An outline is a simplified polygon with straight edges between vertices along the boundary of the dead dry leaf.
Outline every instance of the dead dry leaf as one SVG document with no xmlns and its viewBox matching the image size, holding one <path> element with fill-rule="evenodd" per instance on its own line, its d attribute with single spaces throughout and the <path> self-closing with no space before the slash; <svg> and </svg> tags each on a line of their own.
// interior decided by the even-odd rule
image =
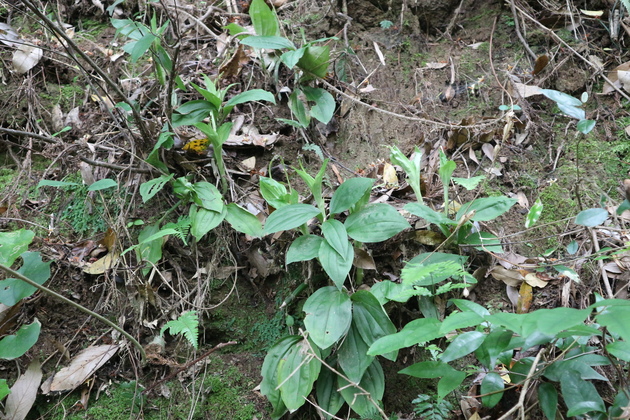
<svg viewBox="0 0 630 420">
<path fill-rule="evenodd" d="M 608 73 L 607 77 L 613 84 L 618 89 L 622 88 L 622 83 L 619 79 L 618 72 L 626 72 L 630 71 L 630 61 L 623 63 L 612 70 Z M 603 86 L 602 94 L 608 94 L 614 92 L 616 89 L 607 82 Z"/>
<path fill-rule="evenodd" d="M 530 273 L 526 275 L 525 276 L 525 282 L 529 284 L 529 285 L 533 287 L 544 288 L 548 283 L 542 279 L 537 276 L 536 273 Z"/>
<path fill-rule="evenodd" d="M 103 257 L 99 259 L 92 263 L 88 263 L 88 265 L 82 270 L 88 274 L 95 275 L 102 274 L 111 269 L 118 263 L 119 257 L 119 253 L 115 252 L 109 252 Z"/>
<path fill-rule="evenodd" d="M 5 414 L 3 419 L 24 420 L 34 404 L 41 381 L 43 375 L 41 369 L 39 360 L 35 359 L 29 365 L 28 369 L 19 377 L 11 388 L 11 392 L 7 398 L 5 406 Z"/>
<path fill-rule="evenodd" d="M 375 262 L 371 255 L 365 250 L 359 248 L 355 248 L 353 264 L 355 267 L 363 269 L 375 270 L 376 268 Z"/>
<path fill-rule="evenodd" d="M 79 386 L 92 375 L 113 356 L 120 347 L 117 345 L 101 345 L 99 346 L 91 346 L 85 349 L 75 356 L 70 365 L 62 369 L 54 375 L 52 382 L 50 385 L 50 391 L 54 392 L 59 391 L 69 391 L 73 390 Z"/>
<path fill-rule="evenodd" d="M 519 298 L 516 307 L 516 314 L 523 314 L 529 312 L 532 303 L 533 297 L 533 291 L 532 286 L 527 283 L 528 282 L 523 282 L 520 287 L 519 292 Z"/>
<path fill-rule="evenodd" d="M 37 65 L 41 59 L 43 55 L 43 50 L 34 45 L 27 44 L 23 44 L 13 53 L 13 66 L 15 70 L 18 74 L 23 74 L 27 72 Z"/>
<path fill-rule="evenodd" d="M 490 272 L 490 273 L 494 279 L 502 281 L 507 285 L 514 287 L 519 287 L 523 283 L 524 279 L 523 275 L 519 271 L 515 270 L 507 269 L 501 266 L 495 266 Z"/>
<path fill-rule="evenodd" d="M 516 90 L 521 97 L 524 98 L 537 95 L 542 94 L 541 88 L 537 86 L 532 85 L 528 85 L 520 83 L 513 83 L 513 85 Z"/>
</svg>

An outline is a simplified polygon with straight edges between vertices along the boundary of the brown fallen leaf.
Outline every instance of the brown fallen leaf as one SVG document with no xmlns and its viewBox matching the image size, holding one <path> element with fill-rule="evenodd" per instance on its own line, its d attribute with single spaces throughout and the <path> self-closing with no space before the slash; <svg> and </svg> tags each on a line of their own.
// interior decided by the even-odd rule
<svg viewBox="0 0 630 420">
<path fill-rule="evenodd" d="M 528 313 L 532 303 L 533 297 L 532 287 L 527 282 L 523 282 L 520 287 L 519 292 L 519 297 L 516 308 L 516 313 L 521 314 Z"/>
<path fill-rule="evenodd" d="M 18 378 L 11 388 L 11 392 L 7 398 L 5 405 L 5 414 L 3 419 L 22 420 L 27 416 L 35 401 L 40 383 L 43 376 L 39 360 L 36 357 L 29 365 L 28 369 Z"/>
<path fill-rule="evenodd" d="M 91 346 L 85 349 L 75 356 L 70 365 L 62 369 L 54 375 L 50 387 L 50 392 L 61 391 L 69 391 L 73 390 L 79 386 L 92 375 L 114 355 L 120 347 L 117 345 L 101 345 L 99 346 Z"/>
<path fill-rule="evenodd" d="M 497 280 L 503 281 L 506 285 L 514 287 L 518 287 L 524 282 L 524 277 L 521 273 L 516 270 L 510 270 L 505 268 L 501 266 L 495 266 L 489 273 Z"/>
<path fill-rule="evenodd" d="M 365 250 L 359 248 L 355 248 L 353 264 L 355 267 L 363 269 L 375 270 L 376 268 L 375 262 L 371 255 Z"/>
</svg>

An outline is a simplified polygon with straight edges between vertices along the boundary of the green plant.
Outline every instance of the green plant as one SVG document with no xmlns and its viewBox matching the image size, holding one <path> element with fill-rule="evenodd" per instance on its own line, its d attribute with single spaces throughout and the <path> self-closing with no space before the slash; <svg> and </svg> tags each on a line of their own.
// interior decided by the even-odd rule
<svg viewBox="0 0 630 420">
<path fill-rule="evenodd" d="M 421 393 L 417 398 L 412 401 L 414 413 L 424 419 L 431 420 L 441 420 L 450 418 L 450 413 L 453 409 L 453 405 L 447 400 L 441 400 L 433 401 L 432 397 Z"/>
<path fill-rule="evenodd" d="M 196 350 L 198 347 L 198 328 L 199 322 L 197 313 L 194 311 L 188 311 L 181 314 L 177 319 L 169 321 L 161 328 L 160 333 L 162 337 L 165 331 L 169 330 L 169 333 L 173 335 L 178 334 L 182 334 Z"/>
</svg>

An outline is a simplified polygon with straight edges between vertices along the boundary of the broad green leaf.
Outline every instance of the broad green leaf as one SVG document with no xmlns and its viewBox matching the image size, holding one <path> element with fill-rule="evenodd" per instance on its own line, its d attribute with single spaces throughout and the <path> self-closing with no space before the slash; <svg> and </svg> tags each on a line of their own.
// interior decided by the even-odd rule
<svg viewBox="0 0 630 420">
<path fill-rule="evenodd" d="M 431 263 L 425 263 L 417 262 L 415 258 L 406 264 L 401 272 L 401 277 L 403 284 L 407 284 L 417 286 L 431 286 L 447 279 L 451 277 L 463 275 L 465 271 L 462 265 L 457 261 L 442 261 Z"/>
<path fill-rule="evenodd" d="M 306 340 L 302 340 L 292 345 L 279 361 L 278 368 L 277 378 L 282 400 L 289 411 L 293 412 L 306 403 L 306 398 L 310 393 L 316 380 L 319 375 L 321 367 L 321 363 L 317 357 L 320 357 L 317 347 L 310 348 L 309 344 Z"/>
<path fill-rule="evenodd" d="M 350 215 L 345 222 L 345 226 L 349 236 L 354 239 L 363 243 L 382 242 L 394 236 L 404 230 L 410 227 L 405 218 L 396 210 L 388 204 L 381 203 L 370 205 Z"/>
<path fill-rule="evenodd" d="M 117 182 L 112 179 L 102 179 L 95 182 L 89 186 L 87 190 L 90 191 L 96 191 L 110 188 L 118 186 Z"/>
<path fill-rule="evenodd" d="M 352 410 L 361 416 L 366 417 L 375 412 L 376 408 L 374 405 L 360 389 L 354 386 L 350 385 L 347 381 L 338 376 L 338 383 L 341 394 Z M 384 374 L 381 366 L 377 359 L 374 359 L 371 365 L 369 366 L 359 384 L 359 386 L 370 394 L 371 398 L 379 404 L 383 396 L 385 387 Z"/>
<path fill-rule="evenodd" d="M 611 354 L 621 360 L 628 362 L 630 362 L 630 343 L 626 341 L 616 341 L 606 345 L 606 350 Z"/>
<path fill-rule="evenodd" d="M 601 224 L 607 219 L 609 215 L 607 210 L 602 208 L 593 208 L 582 211 L 577 215 L 575 220 L 575 224 L 582 225 L 588 227 L 593 227 Z"/>
<path fill-rule="evenodd" d="M 213 185 L 204 181 L 193 184 L 194 191 L 192 198 L 194 203 L 200 207 L 215 212 L 222 213 L 224 209 L 223 197 L 217 188 Z"/>
<path fill-rule="evenodd" d="M 24 252 L 21 256 L 23 264 L 17 271 L 19 273 L 40 285 L 44 284 L 50 278 L 50 262 L 43 263 L 39 252 Z M 37 288 L 19 279 L 13 278 L 9 278 L 0 281 L 0 303 L 9 306 L 13 306 L 22 299 L 31 295 L 36 292 Z"/>
<path fill-rule="evenodd" d="M 525 223 L 525 228 L 529 228 L 533 226 L 539 219 L 542 213 L 544 207 L 542 202 L 540 198 L 538 198 L 530 209 L 527 215 Z"/>
<path fill-rule="evenodd" d="M 513 332 L 502 329 L 496 329 L 488 334 L 481 345 L 475 350 L 475 354 L 478 360 L 488 369 L 493 369 L 495 366 L 498 358 L 504 351 L 510 348 L 510 344 L 513 334 Z"/>
<path fill-rule="evenodd" d="M 596 388 L 592 383 L 581 379 L 579 373 L 572 371 L 565 371 L 561 378 L 561 394 L 568 409 L 566 416 L 569 417 L 579 416 L 591 412 L 606 412 L 605 405 Z"/>
<path fill-rule="evenodd" d="M 482 403 L 484 407 L 492 408 L 500 401 L 503 395 L 504 385 L 504 381 L 498 373 L 494 372 L 491 372 L 486 375 L 482 381 L 481 386 L 481 394 L 490 394 L 482 396 Z"/>
<path fill-rule="evenodd" d="M 416 196 L 416 200 L 422 205 L 421 178 L 420 174 L 422 157 L 422 152 L 416 145 L 414 154 L 411 158 L 407 158 L 400 150 L 397 146 L 390 146 L 390 159 L 392 163 L 402 167 L 407 176 L 409 184 L 412 188 Z"/>
<path fill-rule="evenodd" d="M 552 381 L 557 382 L 561 380 L 563 374 L 567 371 L 573 371 L 579 374 L 581 380 L 595 380 L 608 381 L 605 377 L 592 368 L 591 366 L 595 365 L 596 366 L 609 364 L 609 359 L 590 361 L 586 356 L 579 356 L 579 357 L 563 360 L 556 361 L 545 370 L 544 375 L 546 378 Z"/>
<path fill-rule="evenodd" d="M 455 226 L 458 224 L 457 221 L 452 220 L 447 217 L 442 213 L 436 211 L 425 205 L 417 203 L 409 203 L 403 208 L 412 214 L 421 218 L 428 222 L 439 226 L 442 225 L 446 226 L 450 225 Z"/>
<path fill-rule="evenodd" d="M 578 122 L 576 127 L 578 131 L 579 131 L 584 134 L 588 134 L 594 128 L 596 124 L 596 120 L 589 120 L 583 119 Z"/>
<path fill-rule="evenodd" d="M 310 124 L 311 116 L 305 104 L 299 96 L 303 95 L 301 89 L 295 89 L 292 93 L 289 98 L 289 107 L 291 111 L 295 116 L 298 120 L 302 127 L 306 128 Z"/>
<path fill-rule="evenodd" d="M 471 301 L 463 299 L 451 299 L 450 301 L 458 307 L 462 311 L 468 311 L 473 312 L 482 317 L 490 316 L 488 309 L 483 306 Z"/>
<path fill-rule="evenodd" d="M 339 340 L 349 330 L 352 319 L 352 304 L 349 296 L 344 292 L 339 290 L 333 286 L 327 286 L 319 289 L 308 298 L 304 305 L 303 309 L 306 314 L 304 321 L 305 326 L 313 342 L 322 349 L 326 349 Z"/>
<path fill-rule="evenodd" d="M 387 314 L 382 306 L 370 291 L 360 290 L 351 295 L 351 299 L 353 303 L 353 321 L 364 342 L 369 346 L 379 339 L 396 333 L 396 328 L 389 318 Z M 397 357 L 397 351 L 392 351 L 381 355 L 390 360 L 395 361 Z"/>
<path fill-rule="evenodd" d="M 580 280 L 579 276 L 576 271 L 570 268 L 563 265 L 556 265 L 552 267 L 560 274 L 567 277 L 573 281 L 580 284 Z"/>
<path fill-rule="evenodd" d="M 494 235 L 490 233 L 486 232 L 475 232 L 465 238 L 462 244 L 473 245 L 475 249 L 482 251 L 490 252 L 495 253 L 503 253 L 503 249 L 500 240 Z"/>
<path fill-rule="evenodd" d="M 630 341 L 630 322 L 627 321 L 630 319 L 630 306 L 612 305 L 604 308 L 600 313 L 596 315 L 596 320 L 602 327 L 606 327 L 609 331 L 620 336 L 626 341 Z"/>
<path fill-rule="evenodd" d="M 260 36 L 276 36 L 280 34 L 278 22 L 275 12 L 271 10 L 264 0 L 254 0 L 250 3 L 249 14 L 256 34 Z"/>
<path fill-rule="evenodd" d="M 308 100 L 316 103 L 311 108 L 310 112 L 312 117 L 318 120 L 324 124 L 327 124 L 332 119 L 336 106 L 333 96 L 327 91 L 321 88 L 312 88 L 307 86 L 303 86 L 302 89 Z"/>
<path fill-rule="evenodd" d="M 253 237 L 259 237 L 263 236 L 263 230 L 262 225 L 258 218 L 248 211 L 234 203 L 229 203 L 226 207 L 227 213 L 226 211 L 225 219 L 234 229 Z"/>
<path fill-rule="evenodd" d="M 82 184 L 71 182 L 62 181 L 48 180 L 41 180 L 38 184 L 36 188 L 39 188 L 43 186 L 62 187 L 74 186 L 78 186 Z"/>
<path fill-rule="evenodd" d="M 449 362 L 460 358 L 475 351 L 484 341 L 486 337 L 484 333 L 477 331 L 470 331 L 458 335 L 449 345 L 439 358 L 443 362 Z"/>
<path fill-rule="evenodd" d="M 380 355 L 398 350 L 406 347 L 410 347 L 416 344 L 428 342 L 442 336 L 439 331 L 440 325 L 440 321 L 434 318 L 421 318 L 408 323 L 400 332 L 383 337 L 374 342 L 370 347 L 368 351 L 368 355 Z"/>
<path fill-rule="evenodd" d="M 281 339 L 269 349 L 263 363 L 261 374 L 263 379 L 260 385 L 260 392 L 267 397 L 274 408 L 273 418 L 280 418 L 287 410 L 281 398 L 280 390 L 276 389 L 279 386 L 277 374 L 280 361 L 290 349 L 297 343 L 302 340 L 302 336 L 293 335 Z"/>
<path fill-rule="evenodd" d="M 317 257 L 319 254 L 319 250 L 323 240 L 320 236 L 310 235 L 304 235 L 297 238 L 291 243 L 286 255 L 286 264 L 289 264 L 293 262 L 303 261 L 307 261 Z"/>
<path fill-rule="evenodd" d="M 303 47 L 296 50 L 288 51 L 284 52 L 281 56 L 281 60 L 289 69 L 293 69 L 297 63 L 302 57 L 307 47 Z"/>
<path fill-rule="evenodd" d="M 460 386 L 467 375 L 463 372 L 457 371 L 446 363 L 439 361 L 427 361 L 417 363 L 399 371 L 400 374 L 404 374 L 420 378 L 432 379 L 437 378 L 441 378 L 438 384 L 438 398 L 442 399 L 449 393 Z"/>
<path fill-rule="evenodd" d="M 340 255 L 330 244 L 327 240 L 323 240 L 320 246 L 318 254 L 318 258 L 325 271 L 340 291 L 351 269 L 354 256 L 354 249 L 352 246 L 348 246 L 345 255 Z"/>
<path fill-rule="evenodd" d="M 585 111 L 581 108 L 575 107 L 575 106 L 558 103 L 558 108 L 567 115 L 578 120 L 584 120 L 586 116 Z"/>
<path fill-rule="evenodd" d="M 138 236 L 138 246 L 135 248 L 138 262 L 147 261 L 155 265 L 162 258 L 162 247 L 164 240 L 163 238 L 147 241 L 147 239 L 158 233 L 160 229 L 158 224 L 145 226 Z M 146 274 L 153 268 L 149 264 L 142 272 Z"/>
<path fill-rule="evenodd" d="M 168 175 L 163 175 L 157 178 L 154 178 L 141 184 L 139 188 L 140 193 L 143 201 L 145 203 L 151 199 L 154 196 L 173 178 L 174 174 Z"/>
<path fill-rule="evenodd" d="M 363 375 L 374 359 L 374 356 L 367 355 L 368 346 L 357 329 L 355 321 L 353 321 L 347 334 L 337 352 L 338 362 L 344 373 L 352 382 L 359 383 Z"/>
<path fill-rule="evenodd" d="M 403 303 L 409 299 L 410 293 L 413 289 L 413 285 L 407 285 L 387 280 L 378 282 L 371 287 L 370 291 L 382 305 L 390 301 L 395 301 Z"/>
<path fill-rule="evenodd" d="M 579 245 L 577 241 L 573 240 L 568 244 L 566 248 L 567 252 L 569 255 L 573 255 L 578 251 L 579 247 Z"/>
<path fill-rule="evenodd" d="M 477 176 L 469 178 L 464 178 L 452 177 L 452 181 L 470 191 L 471 190 L 475 189 L 486 177 L 482 175 L 478 176 Z"/>
<path fill-rule="evenodd" d="M 562 104 L 567 105 L 578 107 L 582 105 L 582 103 L 579 99 L 560 91 L 548 89 L 541 89 L 540 92 L 541 93 L 558 104 Z"/>
<path fill-rule="evenodd" d="M 308 46 L 303 55 L 297 63 L 297 66 L 304 70 L 306 74 L 301 80 L 306 80 L 310 79 L 314 76 L 318 78 L 325 78 L 328 70 L 328 64 L 330 60 L 330 50 L 329 46 Z"/>
<path fill-rule="evenodd" d="M 334 416 L 339 410 L 344 403 L 341 393 L 337 391 L 337 375 L 326 367 L 320 373 L 320 375 L 316 383 L 316 393 L 318 405 L 324 410 Z M 326 413 L 322 413 L 326 419 L 331 419 L 332 417 Z"/>
<path fill-rule="evenodd" d="M 489 221 L 495 219 L 509 210 L 518 200 L 502 196 L 497 197 L 489 197 L 476 199 L 469 203 L 463 204 L 457 214 L 456 220 L 460 220 L 465 215 L 472 211 L 476 211 L 471 220 L 476 221 Z"/>
<path fill-rule="evenodd" d="M 555 388 L 552 383 L 547 382 L 539 383 L 538 390 L 538 398 L 541 409 L 548 420 L 555 420 L 558 404 L 558 394 Z"/>
<path fill-rule="evenodd" d="M 345 228 L 343 224 L 337 220 L 331 219 L 327 219 L 321 226 L 322 234 L 328 243 L 340 256 L 345 257 L 348 253 L 348 248 L 352 247 L 348 239 L 348 236 Z"/>
<path fill-rule="evenodd" d="M 333 194 L 329 206 L 331 214 L 337 214 L 349 209 L 361 200 L 371 190 L 374 180 L 369 178 L 362 178 L 358 177 L 349 179 L 342 183 Z"/>
<path fill-rule="evenodd" d="M 276 50 L 285 49 L 294 50 L 295 46 L 289 39 L 279 36 L 249 36 L 245 38 L 240 40 L 240 44 L 260 49 L 271 49 Z"/>
<path fill-rule="evenodd" d="M 314 217 L 320 214 L 320 210 L 311 205 L 305 204 L 291 204 L 275 210 L 267 219 L 264 230 L 265 230 L 265 234 L 269 234 L 284 230 L 288 230 L 296 228 L 307 222 Z"/>
<path fill-rule="evenodd" d="M 485 317 L 486 321 L 496 325 L 501 325 L 515 332 L 522 337 L 527 337 L 532 336 L 538 332 L 543 332 L 547 335 L 553 336 L 561 331 L 583 324 L 584 320 L 589 316 L 591 310 L 580 310 L 572 308 L 566 308 L 560 307 L 552 309 L 540 309 L 530 313 L 522 314 L 498 313 Z"/>
<path fill-rule="evenodd" d="M 288 193 L 285 186 L 271 178 L 260 177 L 259 188 L 260 186 L 260 193 L 270 206 L 276 209 L 280 209 L 280 208 L 290 204 L 298 204 L 298 194 L 296 190 L 292 190 Z"/>
<path fill-rule="evenodd" d="M 138 40 L 134 42 L 129 42 L 123 46 L 123 51 L 124 51 L 130 54 L 131 62 L 134 63 L 148 51 L 153 43 L 157 38 L 154 34 L 148 33 Z"/>
<path fill-rule="evenodd" d="M 33 231 L 20 229 L 9 232 L 0 232 L 0 263 L 8 267 L 11 267 L 14 261 L 23 253 L 27 250 L 35 235 Z"/>
<path fill-rule="evenodd" d="M 439 332 L 443 335 L 456 330 L 478 325 L 484 321 L 482 317 L 475 313 L 471 311 L 464 312 L 454 312 L 445 318 L 440 327 Z"/>
<path fill-rule="evenodd" d="M 24 354 L 37 342 L 39 336 L 41 325 L 39 321 L 36 318 L 34 322 L 28 325 L 22 325 L 15 335 L 8 335 L 0 340 L 0 359 L 9 360 L 15 359 L 22 356 Z"/>
<path fill-rule="evenodd" d="M 210 231 L 218 226 L 225 218 L 227 214 L 227 208 L 225 207 L 219 212 L 203 208 L 196 205 L 191 205 L 189 212 L 189 216 L 191 223 L 190 232 L 195 238 L 198 241 Z"/>
<path fill-rule="evenodd" d="M 0 401 L 4 400 L 5 397 L 11 393 L 11 392 L 6 382 L 6 379 L 0 379 Z"/>
<path fill-rule="evenodd" d="M 275 100 L 274 95 L 270 92 L 260 89 L 251 89 L 236 95 L 229 100 L 226 104 L 226 106 L 233 106 L 244 103 L 248 102 L 259 101 L 266 101 L 275 104 Z"/>
</svg>

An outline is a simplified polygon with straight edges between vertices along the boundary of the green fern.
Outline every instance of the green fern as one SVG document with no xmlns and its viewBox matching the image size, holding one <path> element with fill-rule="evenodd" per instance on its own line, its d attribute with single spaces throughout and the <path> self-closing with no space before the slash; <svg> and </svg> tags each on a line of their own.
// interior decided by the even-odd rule
<svg viewBox="0 0 630 420">
<path fill-rule="evenodd" d="M 171 335 L 182 334 L 191 344 L 196 350 L 198 347 L 198 328 L 199 322 L 197 313 L 194 311 L 189 311 L 181 314 L 176 320 L 172 320 L 166 323 L 162 328 L 159 335 L 163 336 L 164 332 L 168 329 Z"/>
<path fill-rule="evenodd" d="M 453 407 L 451 403 L 445 400 L 435 401 L 429 395 L 421 394 L 411 402 L 414 404 L 414 412 L 422 418 L 429 420 L 443 420 L 449 418 Z"/>
<path fill-rule="evenodd" d="M 189 234 L 191 223 L 190 219 L 187 217 L 182 217 L 175 223 L 168 223 L 161 229 L 166 229 L 168 228 L 173 229 L 177 232 L 174 235 L 177 237 L 187 246 L 186 236 Z"/>
</svg>

